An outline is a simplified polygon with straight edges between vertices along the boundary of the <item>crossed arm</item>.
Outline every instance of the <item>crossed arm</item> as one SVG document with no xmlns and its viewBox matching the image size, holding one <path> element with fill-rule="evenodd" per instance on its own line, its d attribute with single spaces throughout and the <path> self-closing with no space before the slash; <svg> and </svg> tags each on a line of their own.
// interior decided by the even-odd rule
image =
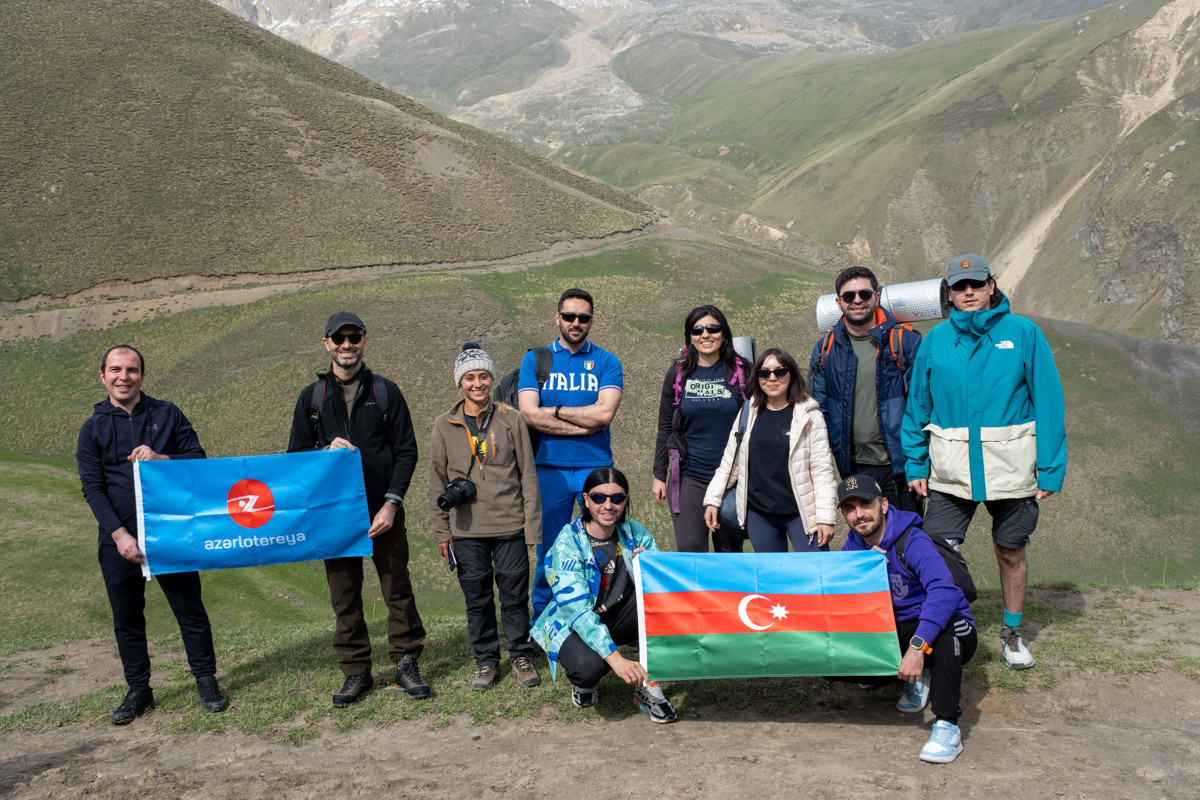
<svg viewBox="0 0 1200 800">
<path fill-rule="evenodd" d="M 518 398 L 519 408 L 528 426 L 537 431 L 562 435 L 583 436 L 602 430 L 610 424 L 616 413 L 622 399 L 622 390 L 614 388 L 600 389 L 596 403 L 588 406 L 571 407 L 565 406 L 558 407 L 558 416 L 555 415 L 555 407 L 544 407 L 540 405 L 540 394 L 533 391 L 522 391 Z"/>
</svg>

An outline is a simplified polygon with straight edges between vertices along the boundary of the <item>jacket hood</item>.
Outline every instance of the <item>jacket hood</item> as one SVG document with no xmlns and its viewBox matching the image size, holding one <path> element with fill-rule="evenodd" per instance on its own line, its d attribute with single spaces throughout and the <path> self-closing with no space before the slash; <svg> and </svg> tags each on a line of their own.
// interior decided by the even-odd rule
<svg viewBox="0 0 1200 800">
<path fill-rule="evenodd" d="M 994 300 L 992 306 L 988 309 L 973 311 L 960 311 L 955 308 L 951 310 L 950 320 L 957 332 L 961 335 L 965 334 L 975 337 L 983 336 L 1005 316 L 1011 312 L 1008 297 L 997 288 L 996 292 L 1000 298 L 998 302 Z"/>
</svg>

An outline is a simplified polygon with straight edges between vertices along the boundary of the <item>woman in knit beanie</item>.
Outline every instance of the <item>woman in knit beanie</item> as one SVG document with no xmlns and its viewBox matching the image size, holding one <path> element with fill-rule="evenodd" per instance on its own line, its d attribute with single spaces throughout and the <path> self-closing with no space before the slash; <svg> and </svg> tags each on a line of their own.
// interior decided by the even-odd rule
<svg viewBox="0 0 1200 800">
<path fill-rule="evenodd" d="M 499 679 L 500 647 L 495 611 L 493 583 L 499 591 L 502 621 L 514 680 L 522 687 L 538 686 L 541 680 L 530 658 L 538 651 L 530 638 L 528 548 L 541 542 L 541 507 L 533 452 L 524 419 L 518 410 L 492 399 L 496 376 L 493 360 L 474 342 L 466 342 L 454 363 L 454 382 L 463 397 L 434 423 L 430 453 L 430 499 L 431 525 L 441 554 L 452 570 L 456 569 L 466 602 L 468 631 L 476 667 L 471 689 L 485 692 Z"/>
</svg>

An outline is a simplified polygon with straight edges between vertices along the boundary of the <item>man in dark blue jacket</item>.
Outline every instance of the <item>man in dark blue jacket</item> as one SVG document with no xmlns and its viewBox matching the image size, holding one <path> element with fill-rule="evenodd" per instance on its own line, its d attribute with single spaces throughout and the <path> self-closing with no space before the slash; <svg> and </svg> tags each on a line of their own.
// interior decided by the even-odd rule
<svg viewBox="0 0 1200 800">
<path fill-rule="evenodd" d="M 899 437 L 906 407 L 908 373 L 920 345 L 920 334 L 898 323 L 894 316 L 879 307 L 879 287 L 875 274 L 864 266 L 853 266 L 842 271 L 835 280 L 836 302 L 844 317 L 814 346 L 810 360 L 808 390 L 823 412 L 835 460 L 842 477 L 858 473 L 870 474 L 883 488 L 892 506 L 905 511 L 917 511 L 917 503 L 904 478 L 905 459 Z"/>
<path fill-rule="evenodd" d="M 127 724 L 154 707 L 144 614 L 146 582 L 139 566 L 145 560 L 138 543 L 133 462 L 206 457 L 191 423 L 175 405 L 143 394 L 144 360 L 136 349 L 121 344 L 104 353 L 100 377 L 109 397 L 94 406 L 94 414 L 81 426 L 76 457 L 84 495 L 99 525 L 99 560 L 113 614 L 115 635 L 129 691 L 110 718 L 113 725 Z M 196 680 L 199 697 L 206 710 L 219 713 L 229 705 L 215 679 L 216 666 L 211 628 L 201 597 L 201 583 L 197 572 L 158 575 L 157 579 L 178 622 L 191 671 Z"/>
<path fill-rule="evenodd" d="M 869 475 L 861 474 L 847 477 L 838 487 L 839 505 L 850 528 L 843 551 L 874 549 L 885 553 L 890 592 L 900 645 L 903 654 L 898 676 L 907 686 L 896 708 L 905 713 L 919 713 L 929 704 L 936 718 L 931 736 L 919 755 L 922 760 L 937 763 L 951 763 L 963 749 L 959 726 L 962 666 L 972 658 L 977 647 L 977 634 L 970 606 L 933 541 L 918 527 L 922 522 L 918 515 L 891 508 L 879 485 Z M 907 533 L 905 543 L 900 549 L 897 542 Z"/>
</svg>

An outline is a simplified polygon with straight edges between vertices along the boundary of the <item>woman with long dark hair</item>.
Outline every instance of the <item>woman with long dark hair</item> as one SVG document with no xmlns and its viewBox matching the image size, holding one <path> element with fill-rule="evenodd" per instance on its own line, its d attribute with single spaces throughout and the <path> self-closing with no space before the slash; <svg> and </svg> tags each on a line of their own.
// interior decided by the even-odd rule
<svg viewBox="0 0 1200 800">
<path fill-rule="evenodd" d="M 705 494 L 705 519 L 710 529 L 717 529 L 717 512 L 727 487 L 735 481 L 738 521 L 745 525 L 755 552 L 787 552 L 789 539 L 796 552 L 826 550 L 834 531 L 837 509 L 834 467 L 824 419 L 816 402 L 805 392 L 805 380 L 795 359 L 780 348 L 769 348 L 760 355 L 755 366 L 750 410 L 745 431 L 739 439 L 736 426 L 729 436 L 722 460 Z"/>
<path fill-rule="evenodd" d="M 714 305 L 702 305 L 687 314 L 684 325 L 684 348 L 679 359 L 669 368 L 663 380 L 654 463 L 653 492 L 658 505 L 668 498 L 678 551 L 683 552 L 708 552 L 710 531 L 704 516 L 704 493 L 720 462 L 728 434 L 736 419 L 750 387 L 750 363 L 734 352 L 732 332 L 723 312 Z M 742 537 L 719 527 L 711 531 L 713 551 L 718 552 L 742 552 Z"/>
<path fill-rule="evenodd" d="M 617 647 L 638 642 L 638 607 L 632 575 L 634 558 L 643 551 L 658 549 L 652 535 L 640 523 L 627 519 L 630 502 L 629 482 L 620 471 L 603 466 L 592 471 L 584 481 L 581 516 L 563 528 L 546 556 L 546 573 L 554 576 L 551 600 L 534 624 L 533 637 L 548 655 L 553 676 L 561 665 L 572 685 L 572 702 L 579 708 L 592 708 L 599 700 L 597 685 L 610 669 L 626 683 L 635 686 L 635 702 L 656 724 L 675 721 L 675 710 L 639 662 L 623 657 Z"/>
</svg>

